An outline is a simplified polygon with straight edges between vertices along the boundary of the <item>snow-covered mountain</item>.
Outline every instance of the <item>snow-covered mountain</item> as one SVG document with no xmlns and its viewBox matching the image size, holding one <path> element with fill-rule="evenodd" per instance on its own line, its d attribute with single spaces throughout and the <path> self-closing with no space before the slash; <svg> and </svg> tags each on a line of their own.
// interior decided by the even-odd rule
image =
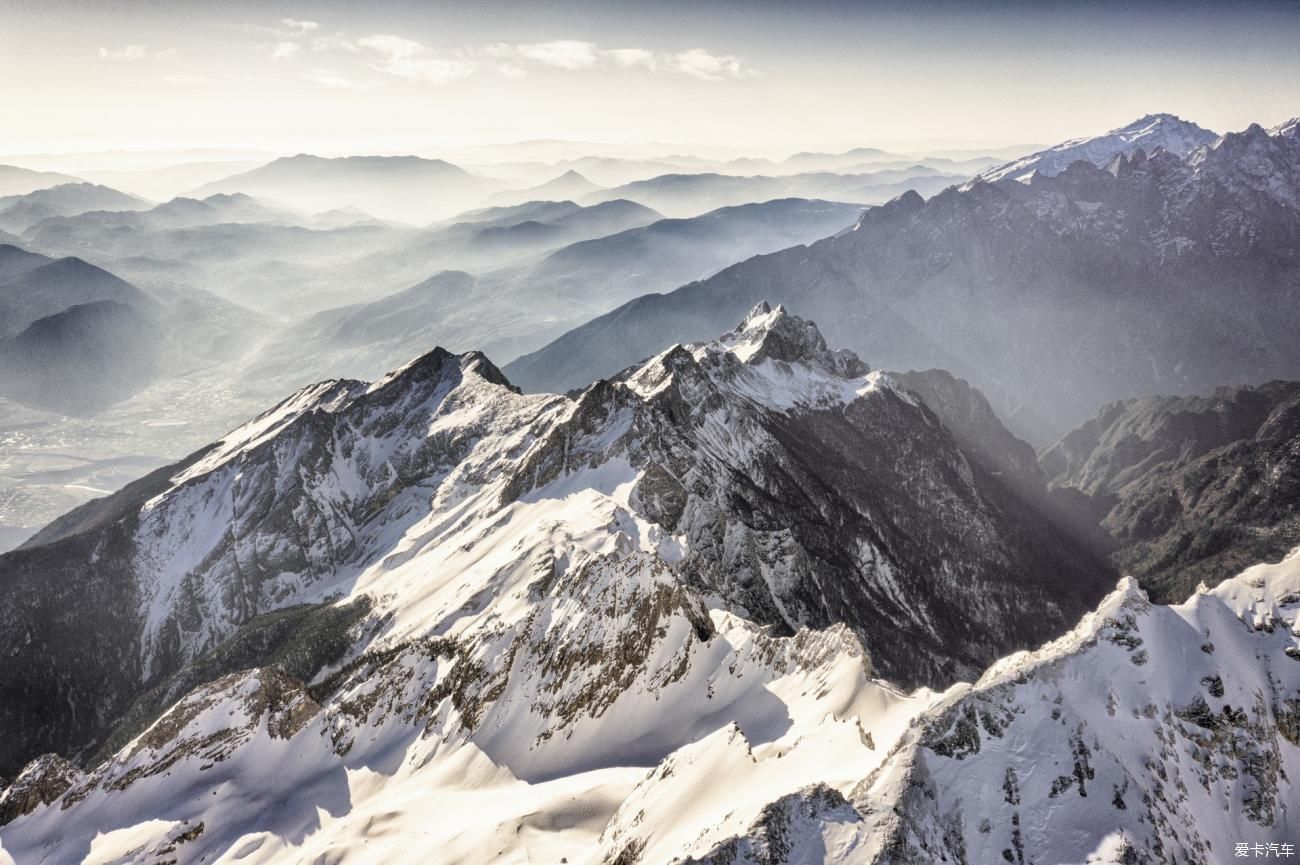
<svg viewBox="0 0 1300 865">
<path fill-rule="evenodd" d="M 771 802 L 748 829 L 702 853 L 690 850 L 693 862 L 720 864 L 823 861 L 828 863 L 1039 862 L 1077 863 L 1224 862 L 1245 843 L 1248 855 L 1276 855 L 1296 837 L 1300 739 L 1300 552 L 1277 565 L 1259 565 L 1177 607 L 1153 605 L 1128 578 L 1070 633 L 1032 653 L 1014 655 L 993 666 L 972 686 L 956 686 L 914 719 L 882 764 L 844 796 L 833 785 L 811 786 Z"/>
<path fill-rule="evenodd" d="M 359 589 L 406 559 L 422 574 L 433 562 L 411 558 L 452 528 L 478 536 L 522 508 L 546 523 L 552 497 L 594 498 L 597 517 L 636 543 L 687 592 L 780 634 L 841 623 L 865 642 L 873 668 L 901 683 L 945 683 L 970 674 L 1013 647 L 1033 644 L 1065 626 L 1101 593 L 1108 575 L 978 461 L 972 461 L 918 398 L 844 352 L 830 352 L 811 323 L 760 306 L 743 327 L 714 342 L 669 351 L 578 397 L 520 396 L 482 356 L 435 351 L 373 385 L 335 380 L 304 390 L 211 448 L 57 521 L 0 563 L 9 592 L 3 640 L 15 661 L 0 678 L 26 692 L 0 706 L 10 736 L 0 747 L 9 767 L 40 749 L 75 750 L 98 744 L 131 701 L 212 650 L 262 613 Z M 580 530 L 547 522 L 541 543 L 558 560 L 581 555 L 554 539 Z M 22 671 L 32 664 L 50 670 L 38 688 Z M 27 640 L 29 622 L 53 620 Z"/>
<path fill-rule="evenodd" d="M 1059 174 L 1076 161 L 1085 160 L 1101 167 L 1120 155 L 1131 155 L 1139 150 L 1150 153 L 1158 148 L 1179 156 L 1184 156 L 1201 147 L 1211 144 L 1219 137 L 1216 133 L 1170 114 L 1154 114 L 1145 116 L 1127 125 L 1097 136 L 1072 139 L 981 173 L 977 179 L 990 182 L 1003 179 L 1028 180 L 1035 172 L 1049 176 Z"/>
<path fill-rule="evenodd" d="M 333 380 L 305 390 L 183 462 L 70 514 L 0 562 L 2 758 L 16 775 L 0 796 L 0 862 L 678 862 L 915 862 L 1074 861 L 1127 847 L 1157 862 L 1294 836 L 1292 777 L 1300 777 L 1295 616 L 1300 604 L 1300 559 L 1249 572 L 1180 608 L 1153 607 L 1128 580 L 1055 643 L 999 661 L 974 684 L 905 692 L 897 682 L 950 684 L 1018 645 L 1062 634 L 1113 580 L 967 454 L 919 396 L 845 351 L 830 351 L 811 322 L 759 305 L 737 329 L 709 342 L 673 348 L 576 397 L 519 394 L 482 355 L 434 351 L 372 384 Z M 927 385 L 952 420 L 983 417 L 978 398 L 934 375 Z"/>
</svg>

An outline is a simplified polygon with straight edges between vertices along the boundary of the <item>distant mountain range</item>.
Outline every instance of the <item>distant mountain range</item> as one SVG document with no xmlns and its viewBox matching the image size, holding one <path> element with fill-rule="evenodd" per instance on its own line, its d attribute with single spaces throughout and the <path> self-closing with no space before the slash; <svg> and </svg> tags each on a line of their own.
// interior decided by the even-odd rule
<svg viewBox="0 0 1300 865">
<path fill-rule="evenodd" d="M 507 206 L 536 201 L 556 201 L 577 200 L 599 191 L 604 188 L 588 180 L 576 170 L 569 169 L 551 180 L 526 189 L 502 191 L 491 196 L 487 199 L 488 206 Z"/>
<path fill-rule="evenodd" d="M 507 374 L 527 390 L 563 391 L 609 375 L 679 339 L 702 338 L 764 296 L 801 305 L 822 321 L 831 338 L 896 369 L 940 366 L 967 378 L 990 394 L 1016 431 L 1046 445 L 1108 400 L 1155 392 L 1196 392 L 1208 382 L 1261 381 L 1300 375 L 1300 343 L 1291 337 L 1300 319 L 1300 141 L 1292 134 L 1252 127 L 1180 156 L 1164 150 L 1120 154 L 1103 168 L 1081 160 L 1055 176 L 976 183 L 925 199 L 913 192 L 866 212 L 852 232 L 745 262 L 670 293 L 640 297 L 506 367 Z"/>
<path fill-rule="evenodd" d="M 244 314 L 200 293 L 148 292 L 75 256 L 56 259 L 0 244 L 0 397 L 61 414 L 91 415 L 129 397 L 160 377 L 179 375 L 195 364 L 228 359 L 244 351 L 259 334 Z"/>
<path fill-rule="evenodd" d="M 158 374 L 163 360 L 163 348 L 168 338 L 159 319 L 161 306 L 141 290 L 107 272 L 74 258 L 55 260 L 0 245 L 0 396 L 26 404 L 74 414 L 92 413 L 135 392 Z"/>
<path fill-rule="evenodd" d="M 114 275 L 76 258 L 55 259 L 30 253 L 12 246 L 0 246 L 0 335 L 12 335 L 39 319 L 73 306 L 104 301 L 111 301 L 136 306 L 145 306 L 151 302 L 145 293 Z"/>
<path fill-rule="evenodd" d="M 83 182 L 80 178 L 52 171 L 37 171 L 10 165 L 0 165 L 0 196 L 23 195 L 41 189 L 63 184 Z"/>
<path fill-rule="evenodd" d="M 721 207 L 782 198 L 815 198 L 863 204 L 880 204 L 906 190 L 914 190 L 924 195 L 929 195 L 967 179 L 965 174 L 947 174 L 921 165 L 902 169 L 888 169 L 875 173 L 850 174 L 816 173 L 775 176 L 742 176 L 711 173 L 667 174 L 590 194 L 581 199 L 584 203 L 620 198 L 634 200 L 670 216 L 689 217 Z"/>
<path fill-rule="evenodd" d="M 231 160 L 230 154 L 217 153 L 209 155 L 217 158 L 200 161 L 189 161 L 161 167 L 139 168 L 95 168 L 83 172 L 88 180 L 158 201 L 165 201 L 183 195 L 204 185 L 232 175 L 252 170 L 264 164 L 268 160 L 249 161 L 246 154 L 243 159 Z"/>
<path fill-rule="evenodd" d="M 424 279 L 437 269 L 460 270 L 482 273 L 535 260 L 566 245 L 597 238 L 648 225 L 662 218 L 662 214 L 634 202 L 617 199 L 586 207 L 570 201 L 533 200 L 522 204 L 484 208 L 463 213 L 446 222 L 438 223 L 350 264 L 344 272 L 356 282 L 398 284 Z"/>
<path fill-rule="evenodd" d="M 37 320 L 15 335 L 0 341 L 0 373 L 5 383 L 0 386 L 0 396 L 28 405 L 76 414 L 92 413 L 132 395 L 158 375 L 166 360 L 167 335 L 158 319 L 139 306 L 109 300 L 74 305 Z"/>
<path fill-rule="evenodd" d="M 240 192 L 313 212 L 351 205 L 380 217 L 418 223 L 446 217 L 480 204 L 489 194 L 503 187 L 500 181 L 476 176 L 446 161 L 409 156 L 399 157 L 366 156 L 327 158 L 303 154 L 272 161 L 266 165 L 204 185 L 194 193 L 201 198 L 212 194 Z"/>
<path fill-rule="evenodd" d="M 574 200 L 587 203 L 626 197 L 674 216 L 690 216 L 717 207 L 784 197 L 814 197 L 876 204 L 907 188 L 919 188 L 925 195 L 940 189 L 938 176 L 958 183 L 997 162 L 991 157 L 943 158 L 912 158 L 870 148 L 857 148 L 840 154 L 802 153 L 783 160 L 743 159 L 724 162 L 688 157 L 641 160 L 591 156 L 555 162 L 483 166 L 484 174 L 475 175 L 447 161 L 414 157 L 357 156 L 332 159 L 304 154 L 278 159 L 257 168 L 209 182 L 189 194 L 200 198 L 217 192 L 239 192 L 313 212 L 349 204 L 384 218 L 421 224 L 479 206 L 508 206 L 534 200 Z M 525 186 L 498 179 L 496 175 L 533 178 L 533 185 Z M 913 179 L 915 184 L 888 188 Z M 653 198 L 657 194 L 677 197 L 673 199 Z"/>
<path fill-rule="evenodd" d="M 75 215 L 91 211 L 129 212 L 151 208 L 153 203 L 103 186 L 77 182 L 39 189 L 25 194 L 0 197 L 0 228 L 18 235 L 46 218 Z"/>
<path fill-rule="evenodd" d="M 539 251 L 568 238 L 577 240 L 528 262 L 475 274 L 455 271 L 437 273 L 406 289 L 378 299 L 321 311 L 293 326 L 252 365 L 248 375 L 253 381 L 294 369 L 293 387 L 303 383 L 297 357 L 311 355 L 315 375 L 373 376 L 430 344 L 479 345 L 506 357 L 535 348 L 572 326 L 642 293 L 662 290 L 717 271 L 737 258 L 778 249 L 848 228 L 862 210 L 858 206 L 793 199 L 725 208 L 690 219 L 662 219 L 641 205 L 617 201 L 582 208 L 569 202 L 533 204 L 476 213 L 400 253 L 381 253 L 375 268 L 388 268 L 401 261 L 427 262 L 432 252 L 444 263 L 471 267 L 494 257 Z M 360 267 L 357 274 L 387 272 Z M 630 222 L 635 226 L 619 231 L 613 228 Z"/>
<path fill-rule="evenodd" d="M 711 173 L 732 176 L 764 175 L 774 177 L 805 173 L 848 173 L 857 174 L 903 169 L 918 165 L 944 172 L 969 176 L 1002 163 L 1007 156 L 997 157 L 1000 149 L 988 154 L 970 151 L 945 155 L 910 155 L 863 147 L 839 153 L 802 152 L 783 159 L 744 157 L 720 160 L 678 154 L 654 159 L 638 159 L 590 156 L 569 158 L 552 163 L 507 164 L 498 167 L 540 179 L 552 177 L 556 170 L 572 170 L 605 187 L 613 187 L 664 175 L 691 173 Z M 1011 148 L 1013 155 L 1020 155 L 1036 148 Z"/>
<path fill-rule="evenodd" d="M 269 206 L 242 193 L 212 195 L 202 199 L 179 197 L 160 204 L 126 208 L 98 205 L 86 200 L 65 208 L 63 213 L 50 213 L 32 222 L 23 230 L 39 243 L 57 244 L 60 236 L 83 238 L 86 246 L 100 246 L 105 240 L 100 235 L 122 233 L 119 229 L 128 229 L 132 232 L 156 232 L 225 224 L 268 223 L 287 225 L 313 225 L 314 221 L 309 216 L 280 207 Z M 0 211 L 0 221 L 4 220 L 10 211 Z M 24 197 L 28 202 L 41 193 Z"/>
</svg>

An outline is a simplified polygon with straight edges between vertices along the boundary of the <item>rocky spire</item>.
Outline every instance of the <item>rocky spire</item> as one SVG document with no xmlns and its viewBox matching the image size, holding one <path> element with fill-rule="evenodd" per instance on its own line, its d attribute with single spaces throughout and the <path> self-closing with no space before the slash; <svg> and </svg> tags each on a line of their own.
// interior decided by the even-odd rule
<svg viewBox="0 0 1300 865">
<path fill-rule="evenodd" d="M 870 368 L 853 352 L 846 350 L 831 351 L 815 323 L 791 314 L 780 304 L 774 309 L 764 300 L 755 306 L 736 329 L 722 338 L 722 343 L 734 354 L 746 363 L 755 365 L 769 359 L 789 363 L 804 363 L 840 377 L 853 378 L 866 375 Z"/>
</svg>

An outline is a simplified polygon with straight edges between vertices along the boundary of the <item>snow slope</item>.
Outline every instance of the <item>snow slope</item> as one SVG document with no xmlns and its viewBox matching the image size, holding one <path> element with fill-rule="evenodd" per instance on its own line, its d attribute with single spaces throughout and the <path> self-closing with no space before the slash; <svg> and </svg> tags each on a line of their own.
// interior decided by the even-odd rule
<svg viewBox="0 0 1300 865">
<path fill-rule="evenodd" d="M 1129 155 L 1140 149 L 1150 154 L 1157 147 L 1179 156 L 1186 156 L 1198 148 L 1214 142 L 1218 136 L 1210 131 L 1170 114 L 1154 114 L 1145 116 L 1125 126 L 1109 131 L 1103 135 L 1073 139 L 983 172 L 976 179 L 990 182 L 1003 179 L 1028 180 L 1035 172 L 1049 176 L 1059 174 L 1075 161 L 1084 160 L 1102 167 L 1120 154 Z"/>
<path fill-rule="evenodd" d="M 972 686 L 956 686 L 915 721 L 883 764 L 852 791 L 849 808 L 825 810 L 790 826 L 785 850 L 824 845 L 830 862 L 1048 862 L 1061 863 L 1218 862 L 1234 855 L 1235 844 L 1294 844 L 1299 825 L 1300 768 L 1300 559 L 1300 549 L 1279 564 L 1257 566 L 1179 606 L 1154 606 L 1129 578 L 1072 632 L 1032 653 L 1016 653 L 993 666 Z M 702 861 L 731 863 L 769 861 L 751 853 L 765 838 L 762 824 L 715 847 Z"/>
<path fill-rule="evenodd" d="M 274 670 L 235 674 L 192 693 L 103 767 L 74 776 L 62 797 L 0 829 L 0 854 L 18 862 L 376 862 L 721 862 L 1049 862 L 1208 861 L 1237 842 L 1286 843 L 1297 832 L 1292 779 L 1300 769 L 1296 615 L 1300 608 L 1300 556 L 1254 569 L 1178 607 L 1152 606 L 1128 579 L 1072 632 L 1037 651 L 1007 657 L 972 685 L 906 695 L 865 676 L 860 648 L 841 629 L 772 640 L 729 614 L 703 611 L 668 590 L 620 530 L 587 522 L 578 581 L 543 608 L 524 613 L 528 568 L 509 575 L 481 612 L 463 609 L 421 631 L 448 635 L 370 652 L 323 705 Z M 487 708 L 465 681 L 483 673 L 450 643 L 519 629 L 531 629 Z M 631 646 L 627 629 L 651 596 L 658 616 L 641 651 Z M 613 663 L 596 675 L 573 674 L 572 653 Z M 607 542 L 625 549 L 621 561 L 592 554 Z M 565 722 L 564 700 L 586 694 L 583 707 Z M 402 612 L 394 632 L 410 630 L 419 614 Z M 434 586 L 421 606 L 430 609 L 447 587 Z M 470 543 L 447 555 L 473 555 Z"/>
<path fill-rule="evenodd" d="M 1300 560 L 1257 570 L 1180 608 L 1153 607 L 1128 581 L 1064 638 L 997 663 L 976 684 L 907 691 L 878 677 L 881 670 L 962 662 L 953 634 L 1025 629 L 1015 604 L 1026 603 L 1040 622 L 1049 608 L 1032 586 L 949 559 L 931 575 L 900 554 L 888 512 L 910 498 L 1017 567 L 1000 507 L 936 419 L 908 392 L 846 351 L 829 351 L 812 323 L 760 304 L 737 329 L 710 343 L 676 347 L 573 399 L 517 393 L 481 355 L 434 351 L 374 383 L 328 382 L 302 391 L 176 468 L 144 496 L 130 526 L 141 623 L 134 649 L 146 684 L 209 663 L 274 611 L 364 608 L 346 629 L 346 649 L 300 679 L 285 672 L 293 657 L 211 676 L 144 724 L 101 762 L 37 758 L 0 795 L 0 863 L 381 863 L 758 861 L 997 861 L 1004 848 L 1028 861 L 1071 861 L 1124 844 L 1179 853 L 1295 833 L 1286 809 L 1297 774 L 1294 623 Z M 885 463 L 905 469 L 898 499 L 807 497 L 816 485 L 801 459 L 837 464 L 855 454 L 838 436 L 847 422 Z M 855 571 L 822 557 L 810 526 L 845 525 Z M 93 545 L 79 567 L 92 574 L 103 549 L 121 560 L 121 540 Z M 844 620 L 817 619 L 839 597 Z"/>
</svg>

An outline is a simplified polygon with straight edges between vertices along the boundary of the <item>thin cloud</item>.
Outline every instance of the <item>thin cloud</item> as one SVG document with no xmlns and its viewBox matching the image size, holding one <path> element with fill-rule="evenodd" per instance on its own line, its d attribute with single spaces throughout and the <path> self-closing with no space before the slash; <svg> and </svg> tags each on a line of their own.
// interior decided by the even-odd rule
<svg viewBox="0 0 1300 865">
<path fill-rule="evenodd" d="M 279 41 L 266 47 L 273 61 L 286 61 L 290 60 L 300 52 L 300 47 L 297 43 L 288 41 Z"/>
<path fill-rule="evenodd" d="M 714 81 L 739 78 L 755 74 L 752 70 L 747 69 L 739 58 L 731 55 L 715 55 L 703 49 L 696 48 L 674 55 L 671 60 L 671 68 L 681 72 L 701 79 Z"/>
<path fill-rule="evenodd" d="M 120 62 L 132 62 L 149 59 L 159 61 L 171 60 L 179 57 L 178 52 L 175 48 L 151 49 L 147 45 L 135 44 L 128 44 L 117 48 L 99 47 L 96 55 L 102 60 Z"/>
<path fill-rule="evenodd" d="M 613 60 L 617 65 L 628 68 L 637 67 L 644 67 L 656 71 L 660 65 L 654 52 L 646 49 L 636 48 L 619 48 L 617 49 L 607 49 L 601 53 Z"/>
<path fill-rule="evenodd" d="M 522 77 L 528 66 L 541 66 L 573 71 L 588 69 L 597 65 L 602 54 L 594 43 L 578 40 L 555 40 L 550 42 L 528 43 L 493 43 L 478 48 L 478 53 L 504 62 L 497 69 L 510 77 Z"/>
<path fill-rule="evenodd" d="M 356 54 L 362 49 L 343 32 L 314 37 L 311 41 L 311 47 L 313 51 L 319 52 L 337 49 Z"/>
<path fill-rule="evenodd" d="M 520 44 L 496 43 L 481 47 L 478 52 L 503 62 L 497 70 L 510 77 L 520 77 L 531 66 L 543 66 L 574 71 L 586 70 L 609 64 L 628 69 L 644 69 L 655 73 L 674 72 L 705 80 L 718 81 L 748 77 L 757 73 L 734 55 L 718 54 L 699 48 L 676 53 L 658 53 L 647 48 L 631 47 L 603 49 L 590 42 L 575 40 L 558 40 L 550 42 Z"/>
<path fill-rule="evenodd" d="M 442 84 L 468 76 L 475 70 L 476 64 L 472 61 L 437 56 L 427 47 L 416 41 L 393 35 L 377 34 L 357 40 L 358 45 L 373 55 L 373 59 L 368 65 L 375 70 L 408 80 L 434 84 Z"/>
<path fill-rule="evenodd" d="M 303 78 L 308 81 L 319 85 L 335 89 L 363 89 L 368 86 L 347 77 L 329 69 L 321 68 L 313 68 L 308 70 L 303 74 Z"/>
<path fill-rule="evenodd" d="M 129 44 L 118 48 L 110 48 L 102 47 L 98 48 L 98 57 L 103 60 L 132 62 L 148 57 L 148 50 L 145 45 Z"/>
<path fill-rule="evenodd" d="M 279 28 L 259 28 L 264 32 L 276 32 L 278 41 L 261 46 L 275 60 L 287 62 L 306 50 L 323 55 L 338 51 L 356 55 L 370 69 L 404 80 L 440 85 L 462 79 L 483 68 L 510 79 L 524 78 L 532 71 L 546 68 L 577 72 L 614 67 L 663 74 L 681 74 L 709 81 L 737 79 L 757 74 L 738 57 L 697 48 L 675 53 L 663 53 L 640 47 L 602 48 L 591 41 L 567 39 L 527 43 L 493 43 L 463 48 L 453 53 L 443 54 L 418 41 L 394 34 L 374 34 L 355 39 L 344 32 L 317 34 L 319 23 L 286 18 L 281 20 Z M 304 73 L 305 79 L 328 87 L 358 86 L 345 76 L 321 66 Z"/>
<path fill-rule="evenodd" d="M 187 87 L 205 86 L 212 83 L 212 79 L 204 76 L 200 76 L 184 74 L 169 74 L 161 76 L 161 80 L 170 85 L 176 86 Z"/>
<path fill-rule="evenodd" d="M 512 47 L 521 58 L 543 65 L 568 70 L 577 70 L 589 68 L 597 63 L 597 50 L 593 43 L 575 40 L 558 40 L 543 43 L 520 44 Z"/>
</svg>

